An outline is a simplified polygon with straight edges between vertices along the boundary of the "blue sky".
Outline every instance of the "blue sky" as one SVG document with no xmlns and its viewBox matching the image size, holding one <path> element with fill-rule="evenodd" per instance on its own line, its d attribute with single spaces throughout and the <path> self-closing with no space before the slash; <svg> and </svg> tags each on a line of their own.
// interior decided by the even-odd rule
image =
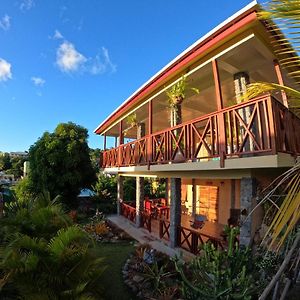
<svg viewBox="0 0 300 300">
<path fill-rule="evenodd" d="M 0 124 L 0 151 L 26 151 L 46 131 L 53 131 L 58 123 L 71 121 L 86 127 L 89 132 L 89 144 L 91 148 L 102 147 L 102 140 L 92 132 L 108 115 L 139 87 L 170 61 L 203 35 L 250 2 L 245 0 L 212 0 L 208 1 L 192 0 L 65 0 L 0 0 L 0 101 L 1 105 Z"/>
</svg>

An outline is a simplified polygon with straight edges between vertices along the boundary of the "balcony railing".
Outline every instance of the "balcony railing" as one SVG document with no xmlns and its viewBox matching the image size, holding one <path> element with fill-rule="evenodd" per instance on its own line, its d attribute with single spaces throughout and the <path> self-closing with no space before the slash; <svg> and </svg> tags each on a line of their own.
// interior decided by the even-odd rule
<svg viewBox="0 0 300 300">
<path fill-rule="evenodd" d="M 102 168 L 160 164 L 212 160 L 220 160 L 221 166 L 224 165 L 224 159 L 229 158 L 275 154 L 279 152 L 288 153 L 294 155 L 300 155 L 300 119 L 277 100 L 267 95 L 200 117 L 170 128 L 146 136 L 142 138 L 103 152 Z"/>
</svg>

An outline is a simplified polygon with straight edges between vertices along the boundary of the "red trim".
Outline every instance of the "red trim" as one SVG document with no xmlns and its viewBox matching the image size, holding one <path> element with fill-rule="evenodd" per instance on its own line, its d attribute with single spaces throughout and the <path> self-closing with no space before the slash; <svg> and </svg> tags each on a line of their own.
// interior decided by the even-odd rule
<svg viewBox="0 0 300 300">
<path fill-rule="evenodd" d="M 256 11 L 248 11 L 237 19 L 234 20 L 218 31 L 211 37 L 208 38 L 198 45 L 192 49 L 177 61 L 161 74 L 154 79 L 137 94 L 133 96 L 130 100 L 123 104 L 116 113 L 111 116 L 104 124 L 95 131 L 96 134 L 101 134 L 110 124 L 118 119 L 132 104 L 136 102 L 159 86 L 162 82 L 167 80 L 174 73 L 182 71 L 182 69 L 192 62 L 204 52 L 208 50 L 221 41 L 243 27 L 257 19 Z"/>
</svg>

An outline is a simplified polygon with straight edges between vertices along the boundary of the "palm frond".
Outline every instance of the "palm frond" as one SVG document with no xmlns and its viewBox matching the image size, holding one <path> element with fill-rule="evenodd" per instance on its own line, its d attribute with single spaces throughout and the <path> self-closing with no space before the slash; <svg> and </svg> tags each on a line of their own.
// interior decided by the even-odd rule
<svg viewBox="0 0 300 300">
<path fill-rule="evenodd" d="M 282 178 L 279 181 L 271 190 L 262 200 L 261 203 L 263 203 L 269 199 L 272 194 L 276 193 L 279 186 L 286 184 L 286 189 L 288 192 L 284 199 L 266 233 L 262 244 L 267 244 L 270 250 L 279 251 L 283 245 L 288 235 L 291 233 L 298 223 L 300 219 L 300 162 L 292 168 L 283 174 Z"/>
<path fill-rule="evenodd" d="M 290 87 L 274 83 L 262 82 L 254 82 L 256 83 L 249 84 L 247 87 L 247 91 L 243 97 L 243 99 L 251 99 L 265 93 L 277 93 L 281 91 L 285 92 L 289 98 L 299 101 L 299 105 L 300 107 L 300 92 Z"/>
<path fill-rule="evenodd" d="M 273 38 L 271 43 L 278 58 L 279 62 L 294 79 L 299 85 L 300 81 L 300 72 L 299 68 L 300 64 L 300 59 L 297 52 L 299 47 L 298 46 L 300 39 L 300 0 L 269 0 L 263 7 L 264 10 L 258 13 L 259 18 L 267 21 L 266 24 L 268 28 L 273 34 Z"/>
</svg>

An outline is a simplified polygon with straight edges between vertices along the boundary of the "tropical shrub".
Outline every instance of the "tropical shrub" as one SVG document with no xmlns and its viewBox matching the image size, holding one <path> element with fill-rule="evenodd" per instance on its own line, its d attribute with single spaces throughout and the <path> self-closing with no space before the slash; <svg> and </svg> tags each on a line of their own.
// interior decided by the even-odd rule
<svg viewBox="0 0 300 300">
<path fill-rule="evenodd" d="M 95 204 L 97 209 L 105 214 L 108 214 L 115 213 L 117 208 L 116 206 L 117 188 L 117 184 L 116 177 L 114 176 L 105 176 L 107 175 L 100 174 L 98 177 L 97 181 L 93 187 L 94 193 L 95 191 L 96 195 L 94 198 L 93 196 L 93 201 Z"/>
<path fill-rule="evenodd" d="M 45 194 L 29 202 L 27 206 L 21 205 L 13 210 L 8 216 L 0 220 L 0 224 L 3 234 L 3 239 L 0 250 L 0 299 L 4 298 L 8 291 L 14 291 L 13 299 L 98 299 L 102 296 L 99 284 L 99 277 L 104 269 L 102 261 L 97 256 L 97 249 L 93 241 L 86 232 L 76 225 L 72 225 L 71 219 L 64 212 L 58 199 L 50 200 L 49 194 Z"/>
<path fill-rule="evenodd" d="M 228 248 L 226 251 L 216 249 L 213 244 L 209 243 L 204 244 L 201 254 L 189 263 L 185 264 L 179 262 L 175 262 L 176 268 L 181 277 L 181 288 L 184 299 L 245 299 L 251 299 L 256 295 L 258 287 L 252 275 L 255 273 L 253 259 L 248 248 L 241 248 L 234 242 L 237 232 L 236 228 L 231 228 L 229 236 Z"/>
</svg>

